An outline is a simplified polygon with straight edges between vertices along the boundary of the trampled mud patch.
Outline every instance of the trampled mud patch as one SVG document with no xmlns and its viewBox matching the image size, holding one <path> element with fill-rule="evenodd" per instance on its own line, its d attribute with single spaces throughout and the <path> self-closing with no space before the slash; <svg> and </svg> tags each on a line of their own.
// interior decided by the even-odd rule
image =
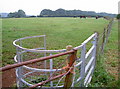
<svg viewBox="0 0 120 89">
<path fill-rule="evenodd" d="M 15 87 L 14 84 L 15 86 L 16 80 L 15 69 L 11 69 L 9 70 L 8 70 L 2 73 L 2 87 Z"/>
</svg>

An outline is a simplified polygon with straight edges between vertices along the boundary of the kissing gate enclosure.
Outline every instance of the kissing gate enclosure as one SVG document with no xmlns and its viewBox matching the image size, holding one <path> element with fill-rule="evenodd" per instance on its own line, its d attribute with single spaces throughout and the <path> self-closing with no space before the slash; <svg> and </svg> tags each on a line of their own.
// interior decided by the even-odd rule
<svg viewBox="0 0 120 89">
<path fill-rule="evenodd" d="M 46 43 L 46 36 L 44 35 L 27 37 L 21 38 L 14 41 L 13 43 L 16 48 L 16 55 L 14 58 L 14 59 L 17 64 L 13 64 L 12 68 L 18 67 L 16 68 L 17 86 L 18 87 L 28 87 L 32 88 L 37 87 L 87 87 L 91 80 L 95 66 L 96 55 L 97 37 L 97 33 L 94 33 L 80 45 L 76 47 L 72 48 L 73 47 L 69 46 L 65 49 L 59 50 L 47 50 Z M 5 70 L 4 68 L 1 70 Z"/>
</svg>

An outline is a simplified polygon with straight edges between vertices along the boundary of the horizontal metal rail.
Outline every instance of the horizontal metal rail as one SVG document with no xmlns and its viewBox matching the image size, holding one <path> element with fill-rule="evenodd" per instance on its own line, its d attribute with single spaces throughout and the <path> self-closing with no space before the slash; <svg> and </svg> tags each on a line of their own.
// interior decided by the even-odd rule
<svg viewBox="0 0 120 89">
<path fill-rule="evenodd" d="M 81 65 L 82 63 L 82 61 L 81 61 L 74 66 L 77 67 Z"/>
<path fill-rule="evenodd" d="M 41 53 L 50 53 L 61 52 L 65 52 L 66 50 L 67 49 L 54 50 L 42 50 L 30 49 L 22 47 L 21 46 L 16 44 L 16 42 L 22 40 L 30 38 L 40 37 L 44 37 L 46 35 L 42 35 L 40 36 L 34 36 L 21 38 L 14 41 L 13 44 L 15 47 L 19 48 L 28 52 L 32 52 Z M 87 39 L 79 46 L 78 46 L 73 49 L 77 49 L 76 50 L 81 48 L 83 44 L 85 44 L 91 40 L 91 39 L 97 35 L 97 33 L 92 34 L 88 39 Z"/>
<path fill-rule="evenodd" d="M 54 80 L 59 78 L 69 73 L 70 71 L 67 72 L 59 75 L 58 75 L 54 77 L 52 77 L 49 79 L 45 81 L 41 82 L 37 84 L 35 84 L 31 86 L 28 88 L 25 89 L 32 89 L 39 86 L 44 85 L 44 84 Z"/>
<path fill-rule="evenodd" d="M 86 78 L 85 76 L 84 85 L 85 85 L 89 79 L 89 78 L 92 73 L 94 69 L 94 67 L 92 66 L 87 74 Z"/>
<path fill-rule="evenodd" d="M 82 77 L 80 76 L 75 83 L 76 83 L 82 80 Z"/>
<path fill-rule="evenodd" d="M 26 65 L 38 62 L 46 60 L 53 58 L 54 58 L 65 55 L 70 54 L 75 52 L 75 50 L 70 50 L 72 51 L 69 51 L 62 53 L 57 54 L 45 57 L 34 59 L 27 61 L 14 64 L 5 66 L 6 67 L 2 67 L 1 66 L 0 71 L 6 71 L 6 70 L 18 67 L 25 65 Z"/>
<path fill-rule="evenodd" d="M 23 68 L 28 69 L 32 71 L 41 72 L 50 72 L 61 71 L 63 69 L 50 69 L 52 70 L 48 69 L 44 69 L 32 68 L 27 66 L 23 66 Z"/>
<path fill-rule="evenodd" d="M 39 86 L 44 85 L 44 84 L 54 80 L 59 78 L 70 73 L 73 67 L 72 66 L 74 65 L 72 65 L 67 72 L 61 74 L 53 77 L 51 77 L 47 80 L 39 83 L 37 84 L 35 84 L 31 86 L 28 88 L 26 89 L 32 89 Z"/>
<path fill-rule="evenodd" d="M 92 34 L 89 38 L 85 40 L 82 44 L 86 44 L 87 43 L 93 38 L 97 35 L 97 33 L 93 33 L 95 34 Z"/>
<path fill-rule="evenodd" d="M 93 45 L 86 54 L 85 59 L 87 59 L 94 49 L 96 47 Z"/>
<path fill-rule="evenodd" d="M 40 37 L 45 37 L 47 35 L 41 35 L 39 36 L 31 36 L 18 39 L 14 41 L 13 40 L 13 44 L 14 46 L 27 52 L 31 52 L 42 53 L 53 53 L 57 52 L 55 53 L 61 52 L 65 52 L 66 50 L 67 49 L 55 50 L 47 50 L 33 49 L 26 48 L 19 46 L 21 45 L 16 44 L 16 42 L 26 39 Z"/>
<path fill-rule="evenodd" d="M 95 57 L 91 57 L 91 58 L 85 68 L 85 72 L 86 74 L 90 66 L 94 60 Z"/>
</svg>

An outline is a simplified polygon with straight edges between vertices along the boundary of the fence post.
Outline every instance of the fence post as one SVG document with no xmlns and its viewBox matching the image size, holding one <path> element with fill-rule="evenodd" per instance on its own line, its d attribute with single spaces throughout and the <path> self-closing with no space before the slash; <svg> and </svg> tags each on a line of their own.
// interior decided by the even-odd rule
<svg viewBox="0 0 120 89">
<path fill-rule="evenodd" d="M 108 38 L 109 30 L 109 26 L 108 28 L 109 24 L 106 29 L 107 29 L 106 38 L 106 44 L 108 42 Z"/>
<path fill-rule="evenodd" d="M 70 87 L 71 87 L 73 80 L 73 74 L 74 70 L 73 72 L 74 68 L 74 65 L 73 65 L 77 57 L 76 56 L 77 50 L 75 50 L 74 53 L 68 55 L 67 60 L 68 63 L 67 64 L 68 69 L 65 71 L 70 71 L 68 70 L 72 67 L 71 71 L 66 75 L 65 80 L 64 86 L 65 88 Z M 74 48 L 70 45 L 66 47 L 67 51 L 73 50 L 71 49 Z"/>
<path fill-rule="evenodd" d="M 107 37 L 106 44 L 108 42 L 108 38 L 110 34 L 112 26 L 114 19 L 112 19 L 109 23 L 107 27 Z"/>
<path fill-rule="evenodd" d="M 104 28 L 103 37 L 102 46 L 101 51 L 103 55 L 104 50 L 105 40 L 106 35 L 105 37 L 105 30 Z"/>
</svg>

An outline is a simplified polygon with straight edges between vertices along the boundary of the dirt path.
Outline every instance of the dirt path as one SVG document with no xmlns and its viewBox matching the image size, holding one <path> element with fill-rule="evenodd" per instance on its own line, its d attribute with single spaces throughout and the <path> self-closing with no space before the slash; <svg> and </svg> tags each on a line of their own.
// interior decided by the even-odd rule
<svg viewBox="0 0 120 89">
<path fill-rule="evenodd" d="M 2 87 L 13 87 L 13 86 L 16 82 L 15 69 L 11 69 L 2 73 Z"/>
</svg>

